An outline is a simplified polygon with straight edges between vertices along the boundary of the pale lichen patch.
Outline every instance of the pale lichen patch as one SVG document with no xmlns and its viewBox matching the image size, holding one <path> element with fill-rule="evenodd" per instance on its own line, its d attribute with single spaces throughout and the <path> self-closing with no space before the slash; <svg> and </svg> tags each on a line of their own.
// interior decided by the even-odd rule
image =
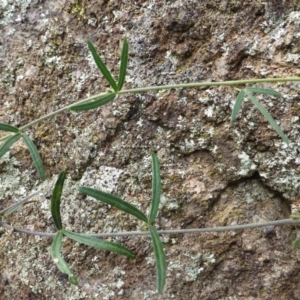
<svg viewBox="0 0 300 300">
<path fill-rule="evenodd" d="M 31 178 L 31 171 L 28 170 L 24 172 L 19 171 L 20 162 L 16 159 L 14 157 L 10 157 L 10 153 L 8 152 L 0 158 L 0 164 L 3 171 L 6 171 L 0 173 L 0 194 L 4 197 L 8 198 L 14 196 L 20 197 L 24 197 L 28 191 L 27 190 L 30 185 Z M 4 206 L 8 206 L 6 202 Z M 26 189 L 26 185 L 28 185 L 27 187 Z"/>
<path fill-rule="evenodd" d="M 173 258 L 171 262 L 168 265 L 168 269 L 170 273 L 175 275 L 178 278 L 180 278 L 186 282 L 191 282 L 195 281 L 201 272 L 204 271 L 205 267 L 211 264 L 215 263 L 216 260 L 214 254 L 210 253 L 204 253 L 198 252 L 200 253 L 195 254 L 187 249 L 184 249 L 177 259 Z"/>
<path fill-rule="evenodd" d="M 255 164 L 252 161 L 249 156 L 244 152 L 240 152 L 242 153 L 237 156 L 240 158 L 241 162 L 240 170 L 238 172 L 239 175 L 246 176 L 251 172 L 253 172 L 257 168 Z"/>
</svg>

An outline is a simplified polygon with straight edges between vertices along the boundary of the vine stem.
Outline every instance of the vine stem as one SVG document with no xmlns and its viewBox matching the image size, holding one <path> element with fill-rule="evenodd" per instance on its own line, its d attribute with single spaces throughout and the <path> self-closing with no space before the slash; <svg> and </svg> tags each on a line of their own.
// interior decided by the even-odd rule
<svg viewBox="0 0 300 300">
<path fill-rule="evenodd" d="M 191 234 L 207 232 L 220 232 L 240 230 L 251 229 L 262 227 L 271 226 L 296 225 L 300 225 L 300 219 L 283 219 L 281 220 L 271 221 L 260 223 L 254 223 L 238 225 L 226 226 L 215 227 L 209 228 L 181 229 L 165 230 L 160 230 L 157 232 L 161 235 L 166 234 Z M 54 237 L 57 233 L 36 232 L 24 229 L 16 228 L 10 225 L 3 221 L 0 221 L 0 227 L 12 230 L 12 231 L 25 234 L 46 237 Z M 150 235 L 150 231 L 131 231 L 129 232 L 106 233 L 98 234 L 85 234 L 83 235 L 94 237 L 110 237 L 125 236 L 146 235 Z"/>
<path fill-rule="evenodd" d="M 215 86 L 232 86 L 248 84 L 261 83 L 291 82 L 300 81 L 300 77 L 287 77 L 285 78 L 270 78 L 256 79 L 236 80 L 232 81 L 212 82 L 207 82 L 191 83 L 181 84 L 167 85 L 148 87 L 125 90 L 118 91 L 117 94 L 123 94 L 138 93 L 150 91 L 170 89 L 185 88 L 191 88 Z M 71 108 L 73 106 L 85 102 L 92 101 L 96 99 L 100 96 L 107 93 L 101 93 L 96 95 L 86 98 L 77 102 L 66 106 L 53 112 L 43 116 L 19 128 L 20 132 L 21 131 L 28 128 L 42 121 L 52 117 Z M 0 142 L 9 138 L 12 134 L 7 135 L 0 138 Z"/>
<path fill-rule="evenodd" d="M 73 106 L 84 102 L 91 101 L 98 98 L 98 97 L 103 95 L 107 93 L 99 93 L 101 94 L 94 95 L 90 97 L 84 99 L 72 104 L 66 106 L 53 112 L 43 116 L 19 128 L 20 132 L 21 131 L 30 127 L 42 121 L 50 118 L 69 109 Z M 5 136 L 1 138 L 0 137 L 0 141 L 2 141 L 6 139 L 12 135 L 13 134 L 9 134 Z"/>
<path fill-rule="evenodd" d="M 270 83 L 283 82 L 300 81 L 300 77 L 288 77 L 284 78 L 273 78 L 255 79 L 237 80 L 233 81 L 211 82 L 190 83 L 182 84 L 167 85 L 150 87 L 132 89 L 119 91 L 118 94 L 136 93 L 157 90 L 171 89 L 182 88 L 191 88 L 209 86 L 233 86 L 247 84 L 252 83 Z"/>
</svg>

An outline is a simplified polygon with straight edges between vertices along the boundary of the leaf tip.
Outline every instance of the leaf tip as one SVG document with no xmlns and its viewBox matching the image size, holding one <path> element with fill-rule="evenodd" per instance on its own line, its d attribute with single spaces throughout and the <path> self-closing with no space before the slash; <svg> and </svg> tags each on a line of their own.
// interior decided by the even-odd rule
<svg viewBox="0 0 300 300">
<path fill-rule="evenodd" d="M 297 237 L 293 242 L 294 249 L 295 248 L 299 248 L 300 246 L 300 237 Z"/>
<path fill-rule="evenodd" d="M 70 283 L 77 286 L 78 285 L 78 281 L 75 275 L 73 274 L 69 276 L 69 279 Z"/>
</svg>

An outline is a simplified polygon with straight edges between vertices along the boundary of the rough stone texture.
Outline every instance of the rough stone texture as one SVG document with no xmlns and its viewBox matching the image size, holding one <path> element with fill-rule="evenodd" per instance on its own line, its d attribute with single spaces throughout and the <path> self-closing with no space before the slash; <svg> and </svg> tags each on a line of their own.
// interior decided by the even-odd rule
<svg viewBox="0 0 300 300">
<path fill-rule="evenodd" d="M 37 145 L 47 169 L 48 180 L 40 184 L 28 153 L 20 141 L 0 161 L 0 209 L 35 190 L 43 193 L 38 204 L 31 204 L 7 219 L 10 224 L 32 230 L 50 232 L 55 231 L 49 208 L 49 198 L 58 173 L 67 168 L 69 176 L 64 191 L 62 209 L 64 226 L 78 232 L 112 232 L 141 229 L 141 223 L 90 198 L 85 198 L 75 190 L 80 185 L 96 187 L 115 194 L 147 211 L 151 195 L 151 151 L 157 151 L 162 166 L 163 194 L 158 224 L 160 228 L 191 228 L 238 224 L 287 218 L 299 198 L 300 181 L 299 134 L 299 83 L 263 84 L 283 93 L 283 98 L 259 97 L 293 142 L 287 147 L 252 105 L 247 101 L 237 122 L 229 123 L 236 92 L 229 88 L 182 89 L 120 96 L 112 103 L 96 110 L 82 113 L 62 113 L 27 130 Z M 3 0 L 0 4 L 0 121 L 19 126 L 90 95 L 104 91 L 108 86 L 99 73 L 86 46 L 86 38 L 91 39 L 114 74 L 118 73 L 118 62 L 122 38 L 126 35 L 130 44 L 130 58 L 126 88 L 186 82 L 229 80 L 247 78 L 292 76 L 299 75 L 300 48 L 300 6 L 297 1 L 223 1 L 175 1 L 73 1 Z M 63 254 L 79 278 L 79 287 L 70 286 L 67 278 L 57 270 L 49 255 L 50 239 L 1 232 L 2 249 L 0 263 L 0 299 L 144 299 L 300 299 L 299 276 L 299 253 L 291 245 L 298 233 L 294 225 L 233 232 L 163 237 L 168 263 L 167 281 L 163 296 L 156 295 L 154 258 L 149 237 L 115 238 L 136 252 L 139 257 L 134 261 L 64 240 Z"/>
</svg>

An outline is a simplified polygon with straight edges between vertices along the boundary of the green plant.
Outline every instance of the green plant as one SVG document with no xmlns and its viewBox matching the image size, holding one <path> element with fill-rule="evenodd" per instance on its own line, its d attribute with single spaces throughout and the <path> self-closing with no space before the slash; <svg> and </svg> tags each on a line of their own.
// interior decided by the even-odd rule
<svg viewBox="0 0 300 300">
<path fill-rule="evenodd" d="M 139 209 L 125 201 L 115 196 L 93 188 L 83 186 L 78 189 L 81 193 L 92 197 L 135 217 L 140 221 L 144 222 L 149 231 L 110 233 L 104 233 L 96 235 L 77 233 L 64 229 L 61 219 L 60 205 L 64 182 L 66 177 L 66 171 L 61 172 L 54 187 L 51 203 L 51 213 L 58 232 L 52 233 L 46 233 L 34 232 L 18 228 L 7 224 L 5 220 L 0 221 L 0 226 L 9 229 L 13 232 L 17 232 L 54 238 L 51 247 L 51 255 L 59 270 L 68 275 L 71 283 L 77 284 L 77 279 L 60 253 L 63 236 L 92 247 L 121 254 L 133 259 L 135 255 L 132 251 L 121 245 L 103 240 L 96 237 L 143 235 L 149 235 L 152 241 L 156 263 L 157 277 L 157 291 L 162 294 L 166 278 L 166 258 L 160 236 L 162 234 L 197 233 L 201 232 L 239 230 L 274 225 L 300 224 L 299 217 L 293 216 L 289 219 L 269 222 L 222 227 L 156 231 L 155 223 L 159 209 L 161 193 L 161 183 L 159 162 L 157 156 L 152 152 L 152 195 L 150 211 L 148 217 Z M 232 121 L 236 120 L 242 106 L 245 97 L 249 98 L 255 106 L 263 115 L 285 143 L 289 143 L 288 139 L 272 117 L 255 96 L 255 94 L 262 94 L 271 96 L 280 97 L 280 93 L 272 89 L 247 86 L 241 89 L 236 88 L 237 86 L 251 84 L 271 82 L 277 82 L 300 81 L 300 77 L 254 79 L 233 81 L 193 83 L 150 87 L 126 90 L 122 89 L 125 81 L 128 57 L 128 43 L 125 37 L 123 43 L 118 80 L 114 78 L 98 54 L 92 43 L 88 40 L 88 46 L 99 69 L 110 85 L 106 92 L 82 100 L 51 113 L 18 128 L 8 124 L 0 123 L 0 129 L 10 133 L 0 139 L 3 143 L 0 148 L 0 157 L 4 155 L 21 137 L 28 149 L 41 180 L 46 180 L 46 173 L 39 152 L 31 139 L 23 132 L 29 127 L 62 112 L 67 110 L 78 111 L 91 110 L 111 102 L 119 95 L 131 93 L 138 93 L 157 90 L 176 88 L 187 88 L 221 86 L 230 86 L 239 92 L 231 116 Z M 4 218 L 29 202 L 30 196 L 13 205 L 8 207 L 0 212 L 0 216 Z M 293 244 L 299 246 L 298 238 Z"/>
</svg>

